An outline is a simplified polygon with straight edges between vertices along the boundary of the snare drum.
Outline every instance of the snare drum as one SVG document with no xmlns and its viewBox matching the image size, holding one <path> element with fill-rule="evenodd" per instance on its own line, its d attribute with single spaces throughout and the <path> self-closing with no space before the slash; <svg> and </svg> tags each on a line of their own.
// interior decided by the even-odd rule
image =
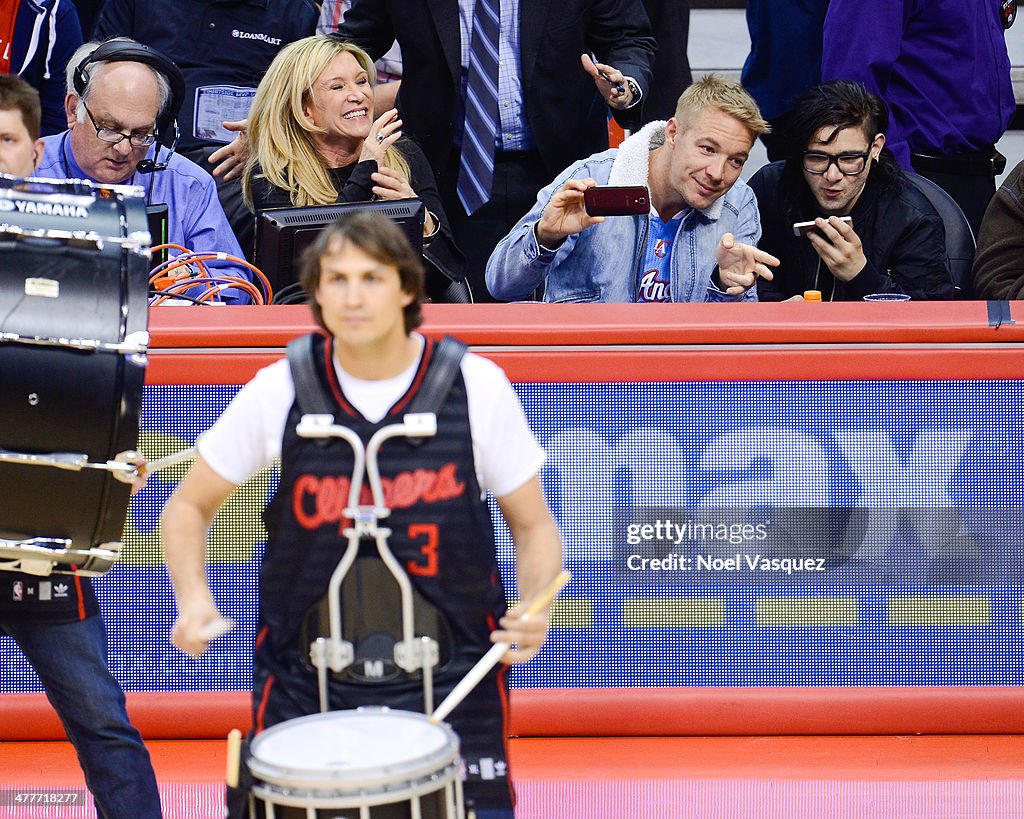
<svg viewBox="0 0 1024 819">
<path fill-rule="evenodd" d="M 275 819 L 464 819 L 458 738 L 447 724 L 431 724 L 423 714 L 377 707 L 317 714 L 286 721 L 264 731 L 251 741 L 248 765 L 253 778 L 251 815 Z"/>
<path fill-rule="evenodd" d="M 19 542 L 36 539 L 63 543 L 66 549 L 84 554 L 98 544 L 120 545 L 131 485 L 114 479 L 112 472 L 80 465 L 84 462 L 103 465 L 136 448 L 147 348 L 147 281 L 149 235 L 141 189 L 121 187 L 96 187 L 58 182 L 33 184 L 30 191 L 16 181 L 0 181 L 0 483 L 4 488 L 4 501 L 0 510 L 0 538 L 6 538 L 4 558 L 16 558 Z M 67 561 L 81 568 L 90 568 L 84 557 Z M 61 467 L 39 464 L 56 460 Z"/>
</svg>

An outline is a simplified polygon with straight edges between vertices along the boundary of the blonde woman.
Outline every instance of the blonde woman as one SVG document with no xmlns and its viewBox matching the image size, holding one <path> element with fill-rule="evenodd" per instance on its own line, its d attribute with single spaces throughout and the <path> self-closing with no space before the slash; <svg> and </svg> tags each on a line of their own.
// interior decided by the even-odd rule
<svg viewBox="0 0 1024 819">
<path fill-rule="evenodd" d="M 269 208 L 419 197 L 428 209 L 424 227 L 424 257 L 427 262 L 427 293 L 433 300 L 464 300 L 456 294 L 468 291 L 450 286 L 465 279 L 465 260 L 453 241 L 428 161 L 415 143 L 403 137 L 396 109 L 391 109 L 374 118 L 375 67 L 369 57 L 361 48 L 333 37 L 316 35 L 296 41 L 279 51 L 260 84 L 249 114 L 248 133 L 252 148 L 243 177 L 243 194 L 247 206 L 255 213 Z"/>
</svg>

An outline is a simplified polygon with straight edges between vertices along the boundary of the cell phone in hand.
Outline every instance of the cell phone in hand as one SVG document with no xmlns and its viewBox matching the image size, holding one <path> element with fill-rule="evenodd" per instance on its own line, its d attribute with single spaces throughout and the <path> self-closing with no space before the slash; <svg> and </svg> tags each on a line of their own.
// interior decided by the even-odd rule
<svg viewBox="0 0 1024 819">
<path fill-rule="evenodd" d="M 811 231 L 816 230 L 816 224 L 814 220 L 806 221 L 794 223 L 792 227 L 794 236 L 807 236 Z M 852 218 L 849 216 L 841 216 L 837 219 L 852 225 Z"/>
<path fill-rule="evenodd" d="M 600 63 L 594 51 L 589 51 L 588 54 L 589 57 L 596 67 Z M 598 69 L 599 75 L 607 82 L 611 83 L 610 77 L 605 71 Z M 614 84 L 614 87 L 617 93 L 621 94 L 625 93 L 625 87 L 620 84 Z"/>
<path fill-rule="evenodd" d="M 584 202 L 587 215 L 594 216 L 647 215 L 650 211 L 650 198 L 648 189 L 644 186 L 598 186 L 584 190 Z"/>
</svg>

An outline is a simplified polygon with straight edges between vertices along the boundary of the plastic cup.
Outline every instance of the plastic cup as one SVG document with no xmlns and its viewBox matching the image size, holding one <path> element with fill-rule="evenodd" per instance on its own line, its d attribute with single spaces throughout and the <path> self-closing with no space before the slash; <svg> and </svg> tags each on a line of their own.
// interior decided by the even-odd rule
<svg viewBox="0 0 1024 819">
<path fill-rule="evenodd" d="M 864 295 L 863 300 L 867 302 L 902 302 L 911 300 L 910 296 L 906 294 L 893 292 L 887 292 Z"/>
</svg>

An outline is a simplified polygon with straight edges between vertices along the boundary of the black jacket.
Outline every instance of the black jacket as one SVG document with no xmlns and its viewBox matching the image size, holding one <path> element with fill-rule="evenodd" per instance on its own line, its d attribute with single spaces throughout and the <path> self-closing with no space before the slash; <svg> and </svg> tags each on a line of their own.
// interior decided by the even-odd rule
<svg viewBox="0 0 1024 819">
<path fill-rule="evenodd" d="M 774 280 L 758 280 L 758 298 L 763 301 L 780 301 L 810 289 L 821 290 L 823 300 L 845 301 L 858 300 L 871 293 L 904 292 L 916 300 L 952 299 L 954 292 L 945 246 L 945 232 L 941 218 L 925 197 L 894 167 L 892 174 L 883 174 L 877 165 L 871 172 L 866 186 L 851 212 L 852 224 L 862 243 L 868 264 L 853 280 L 844 283 L 834 278 L 805 237 L 792 235 L 793 222 L 810 220 L 822 215 L 801 174 L 794 181 L 784 174 L 786 162 L 780 161 L 762 167 L 749 182 L 756 195 L 762 222 L 762 237 L 758 246 L 779 258 L 781 265 L 773 270 Z"/>
</svg>

